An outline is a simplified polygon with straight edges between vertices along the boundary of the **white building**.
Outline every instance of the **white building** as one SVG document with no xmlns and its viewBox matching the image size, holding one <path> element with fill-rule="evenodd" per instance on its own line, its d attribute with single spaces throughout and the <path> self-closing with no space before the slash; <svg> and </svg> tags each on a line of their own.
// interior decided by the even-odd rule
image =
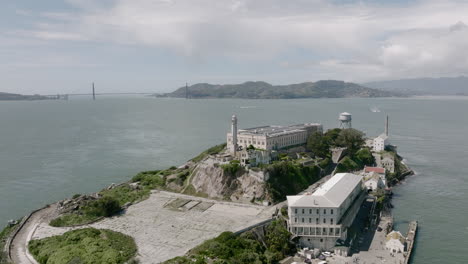
<svg viewBox="0 0 468 264">
<path fill-rule="evenodd" d="M 374 191 L 379 189 L 383 189 L 386 187 L 384 182 L 378 174 L 374 172 L 372 172 L 363 178 L 364 184 L 369 191 Z"/>
<path fill-rule="evenodd" d="M 317 123 L 310 123 L 287 126 L 266 126 L 244 129 L 237 129 L 237 119 L 235 115 L 232 118 L 232 127 L 231 132 L 227 133 L 227 141 L 228 149 L 233 153 L 241 148 L 245 149 L 251 145 L 257 149 L 268 150 L 277 150 L 295 146 L 300 146 L 306 144 L 309 135 L 315 132 L 323 132 L 322 125 Z"/>
<path fill-rule="evenodd" d="M 374 137 L 373 144 L 373 151 L 377 152 L 384 151 L 386 146 L 388 145 L 388 136 L 384 134 L 382 134 L 375 138 Z"/>
<path fill-rule="evenodd" d="M 396 231 L 391 231 L 386 237 L 386 243 L 385 245 L 387 250 L 394 253 L 401 253 L 405 252 L 406 240 L 406 239 L 400 232 Z"/>
<path fill-rule="evenodd" d="M 346 240 L 348 227 L 350 227 L 359 209 L 363 199 L 365 197 L 362 186 L 362 177 L 360 176 L 348 173 L 340 173 L 335 175 L 319 188 L 312 194 L 299 195 L 293 196 L 287 196 L 288 208 L 288 230 L 295 236 L 299 236 L 299 243 L 301 247 L 315 248 L 319 248 L 323 250 L 329 250 L 333 248 L 338 239 Z"/>
</svg>

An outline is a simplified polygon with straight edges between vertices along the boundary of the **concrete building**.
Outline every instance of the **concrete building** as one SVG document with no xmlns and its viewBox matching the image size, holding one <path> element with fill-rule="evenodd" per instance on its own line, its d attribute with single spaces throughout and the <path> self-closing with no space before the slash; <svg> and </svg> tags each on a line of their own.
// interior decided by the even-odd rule
<svg viewBox="0 0 468 264">
<path fill-rule="evenodd" d="M 356 215 L 365 196 L 363 190 L 361 176 L 348 173 L 340 173 L 335 175 L 320 187 L 312 194 L 299 195 L 293 196 L 287 196 L 288 208 L 288 229 L 294 236 L 299 237 L 299 243 L 301 247 L 315 248 L 319 248 L 323 250 L 329 250 L 334 247 L 338 239 L 346 240 L 348 228 L 350 227 Z"/>
<path fill-rule="evenodd" d="M 306 144 L 308 136 L 315 132 L 322 132 L 323 130 L 322 125 L 317 123 L 310 123 L 287 126 L 266 126 L 243 129 L 237 129 L 237 118 L 234 114 L 232 118 L 232 125 L 231 132 L 227 133 L 227 144 L 231 153 L 234 153 L 238 150 L 245 149 L 251 145 L 255 148 L 265 150 L 278 150 L 290 147 L 303 145 Z"/>
<path fill-rule="evenodd" d="M 398 231 L 391 231 L 386 237 L 386 243 L 385 245 L 386 249 L 393 253 L 401 253 L 405 252 L 406 248 L 406 238 Z"/>
<path fill-rule="evenodd" d="M 360 175 L 364 177 L 364 178 L 369 177 L 375 174 L 379 176 L 382 181 L 384 186 L 386 186 L 386 169 L 382 167 L 371 167 L 365 166 L 363 171 Z M 380 158 L 380 154 L 379 156 L 379 160 Z"/>
<path fill-rule="evenodd" d="M 384 182 L 378 174 L 374 172 L 372 172 L 367 175 L 368 176 L 364 176 L 363 180 L 364 184 L 369 191 L 374 191 L 380 189 L 384 189 L 386 186 Z"/>
<path fill-rule="evenodd" d="M 395 171 L 395 162 L 393 157 L 389 155 L 385 155 L 385 156 L 381 158 L 380 162 L 382 167 L 383 167 L 391 173 L 394 173 Z"/>
<path fill-rule="evenodd" d="M 373 151 L 377 152 L 384 151 L 386 146 L 388 145 L 388 136 L 384 134 L 382 134 L 375 138 L 374 137 L 373 144 Z"/>
</svg>

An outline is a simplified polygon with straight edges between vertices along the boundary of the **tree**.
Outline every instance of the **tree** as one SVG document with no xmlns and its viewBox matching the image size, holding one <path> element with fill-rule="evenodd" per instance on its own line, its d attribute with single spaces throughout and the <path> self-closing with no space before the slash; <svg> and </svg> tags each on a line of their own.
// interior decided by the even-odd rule
<svg viewBox="0 0 468 264">
<path fill-rule="evenodd" d="M 356 152 L 356 159 L 363 165 L 371 166 L 374 165 L 375 161 L 375 159 L 371 152 L 368 148 L 363 148 Z"/>
<path fill-rule="evenodd" d="M 315 156 L 324 158 L 328 156 L 330 152 L 329 147 L 330 149 L 330 144 L 327 139 L 323 134 L 319 132 L 315 132 L 308 137 L 307 144 L 306 146 L 309 151 L 312 151 Z"/>
<path fill-rule="evenodd" d="M 268 226 L 266 234 L 265 241 L 269 251 L 273 253 L 278 252 L 283 256 L 288 253 L 289 249 L 289 241 L 291 234 L 287 230 L 281 223 L 280 221 L 274 221 Z"/>
<path fill-rule="evenodd" d="M 364 142 L 364 133 L 355 129 L 349 128 L 350 129 L 345 129 L 340 132 L 338 138 L 337 136 L 336 142 L 339 146 L 344 147 L 346 147 L 348 152 L 350 156 L 354 156 L 357 151 L 363 146 Z"/>
<path fill-rule="evenodd" d="M 326 141 L 331 145 L 334 146 L 336 146 L 336 141 L 339 135 L 342 130 L 343 129 L 338 128 L 334 128 L 327 131 L 324 136 Z"/>
</svg>

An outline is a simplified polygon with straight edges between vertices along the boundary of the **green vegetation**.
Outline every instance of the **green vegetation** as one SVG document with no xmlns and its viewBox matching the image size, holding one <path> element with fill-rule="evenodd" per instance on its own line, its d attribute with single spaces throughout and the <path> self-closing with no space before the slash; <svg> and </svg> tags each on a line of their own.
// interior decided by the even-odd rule
<svg viewBox="0 0 468 264">
<path fill-rule="evenodd" d="M 189 169 L 178 169 L 172 166 L 170 169 L 159 171 L 160 170 L 140 172 L 131 179 L 132 184 L 128 183 L 123 184 L 110 189 L 105 189 L 99 192 L 100 198 L 94 200 L 81 202 L 78 209 L 70 213 L 65 214 L 51 221 L 50 225 L 58 227 L 80 225 L 89 223 L 100 219 L 100 218 L 112 216 L 118 214 L 122 209 L 124 205 L 138 202 L 148 198 L 152 189 L 161 188 L 166 188 L 166 176 L 173 174 L 177 174 L 176 178 L 171 179 L 182 186 L 190 173 Z M 74 195 L 75 199 L 81 197 Z"/>
<path fill-rule="evenodd" d="M 197 162 L 199 162 L 205 158 L 206 156 L 211 155 L 217 154 L 223 150 L 224 150 L 227 144 L 226 143 L 222 143 L 224 144 L 217 145 L 208 149 L 197 156 L 190 161 Z"/>
<path fill-rule="evenodd" d="M 125 263 L 135 256 L 137 249 L 135 242 L 131 237 L 120 233 L 109 230 L 102 230 L 91 228 L 86 228 L 67 232 L 62 235 L 50 237 L 38 240 L 32 240 L 29 244 L 29 250 L 38 262 L 42 264 L 49 263 L 61 264 L 76 263 L 84 264 L 107 263 L 111 264 L 118 263 Z"/>
<path fill-rule="evenodd" d="M 361 167 L 353 160 L 348 156 L 347 156 L 343 158 L 337 166 L 336 172 L 338 173 L 347 172 L 352 172 L 361 169 Z"/>
<path fill-rule="evenodd" d="M 399 94 L 391 92 L 368 88 L 354 83 L 332 80 L 322 80 L 324 81 L 309 82 L 287 85 L 274 85 L 264 82 L 246 82 L 241 84 L 225 85 L 215 85 L 204 83 L 194 84 L 188 88 L 190 98 L 235 98 L 258 99 L 281 99 L 304 98 L 336 98 L 359 97 L 380 97 L 399 96 Z M 173 92 L 162 95 L 168 97 L 186 97 L 186 90 L 184 86 Z"/>
<path fill-rule="evenodd" d="M 13 225 L 6 226 L 0 233 L 0 264 L 7 264 L 10 262 L 7 262 L 7 256 L 5 251 L 4 253 L 4 249 L 6 241 L 9 236 L 15 229 L 18 225 L 20 221 L 18 219 L 17 224 Z"/>
<path fill-rule="evenodd" d="M 233 160 L 226 164 L 221 165 L 222 170 L 223 168 L 224 173 L 229 175 L 233 177 L 234 177 L 241 167 L 240 162 L 237 160 Z"/>
<path fill-rule="evenodd" d="M 274 221 L 266 228 L 266 232 L 264 238 L 259 238 L 249 231 L 239 236 L 229 232 L 224 232 L 214 239 L 208 240 L 190 251 L 187 256 L 174 258 L 163 263 L 167 264 L 184 264 L 189 263 L 206 264 L 210 263 L 225 264 L 271 264 L 276 263 L 294 250 L 294 245 L 289 244 L 290 234 L 286 229 L 284 223 L 278 221 Z"/>
<path fill-rule="evenodd" d="M 320 178 L 320 169 L 316 166 L 305 166 L 289 161 L 278 161 L 268 166 L 266 170 L 269 174 L 269 178 L 267 182 L 267 186 L 273 202 L 278 202 L 284 200 L 287 195 L 293 195 L 302 191 L 315 182 Z"/>
<path fill-rule="evenodd" d="M 347 149 L 348 155 L 353 156 L 355 155 L 358 150 L 360 150 L 364 143 L 364 133 L 360 131 L 355 129 L 350 128 L 348 129 L 342 129 L 335 141 L 337 146 L 344 147 L 348 148 Z"/>
</svg>

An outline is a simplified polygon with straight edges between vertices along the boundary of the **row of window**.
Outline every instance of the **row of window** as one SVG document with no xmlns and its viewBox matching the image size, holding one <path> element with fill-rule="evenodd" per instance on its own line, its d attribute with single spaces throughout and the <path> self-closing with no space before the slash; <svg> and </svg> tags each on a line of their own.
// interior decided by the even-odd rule
<svg viewBox="0 0 468 264">
<path fill-rule="evenodd" d="M 333 215 L 334 213 L 334 209 L 330 209 L 330 214 Z M 314 209 L 316 210 L 316 214 L 320 214 L 320 209 Z M 311 214 L 313 213 L 313 209 L 308 209 L 310 215 Z M 327 209 L 323 209 L 323 214 L 327 214 Z M 299 209 L 295 208 L 295 214 L 298 214 L 298 210 Z M 302 214 L 305 214 L 306 210 L 305 212 L 306 209 L 302 209 Z"/>
<path fill-rule="evenodd" d="M 329 221 L 331 225 L 333 225 L 334 219 L 332 218 L 330 218 L 330 221 Z M 319 224 L 319 218 L 316 218 L 315 220 L 315 224 Z M 307 218 L 301 218 L 301 223 L 305 223 L 305 219 Z M 326 224 L 327 223 L 326 218 L 323 218 L 323 224 Z M 308 218 L 308 223 L 312 223 L 312 218 Z M 298 223 L 298 218 L 294 218 L 294 222 L 297 223 Z"/>
<path fill-rule="evenodd" d="M 328 228 L 300 227 L 294 227 L 292 231 L 292 233 L 299 235 L 330 235 L 339 236 L 340 234 L 340 228 Z"/>
</svg>

